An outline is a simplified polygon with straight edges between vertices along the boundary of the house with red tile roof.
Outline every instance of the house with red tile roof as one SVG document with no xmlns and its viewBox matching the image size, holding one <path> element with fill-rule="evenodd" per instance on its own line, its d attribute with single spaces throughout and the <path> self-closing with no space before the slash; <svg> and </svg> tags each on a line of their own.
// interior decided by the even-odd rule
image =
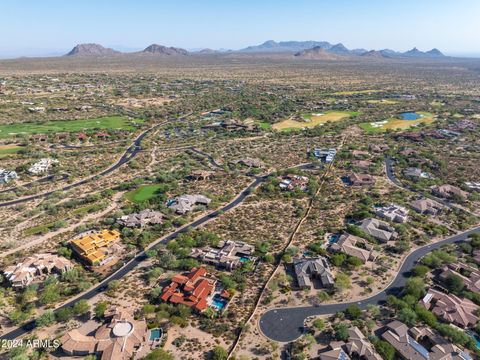
<svg viewBox="0 0 480 360">
<path fill-rule="evenodd" d="M 106 132 L 99 132 L 95 134 L 95 138 L 96 137 L 100 139 L 104 139 L 104 140 L 110 137 L 110 136 L 111 135 Z"/>
<path fill-rule="evenodd" d="M 82 132 L 81 132 L 77 134 L 77 139 L 81 141 L 83 141 L 87 139 L 88 137 L 86 133 Z"/>
<path fill-rule="evenodd" d="M 208 306 L 207 298 L 213 293 L 217 281 L 207 277 L 207 272 L 205 268 L 199 267 L 201 268 L 193 268 L 188 274 L 178 274 L 173 277 L 171 283 L 164 288 L 160 297 L 162 301 L 169 302 L 175 304 L 182 304 L 200 312 L 204 311 Z"/>
</svg>

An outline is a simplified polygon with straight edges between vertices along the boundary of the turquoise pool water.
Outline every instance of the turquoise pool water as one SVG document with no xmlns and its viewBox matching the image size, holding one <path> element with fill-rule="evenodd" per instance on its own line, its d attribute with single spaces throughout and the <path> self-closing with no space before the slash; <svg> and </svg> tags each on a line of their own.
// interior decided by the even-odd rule
<svg viewBox="0 0 480 360">
<path fill-rule="evenodd" d="M 154 329 L 152 329 L 150 333 L 150 340 L 156 340 L 161 338 L 162 334 L 162 329 L 158 328 Z"/>
<path fill-rule="evenodd" d="M 471 331 L 466 332 L 476 341 L 476 345 L 479 350 L 480 348 L 480 336 L 479 336 L 475 333 Z"/>
<path fill-rule="evenodd" d="M 415 112 L 403 112 L 405 113 L 400 113 L 400 118 L 404 120 L 416 120 L 420 118 L 422 116 Z"/>
<path fill-rule="evenodd" d="M 243 262 L 249 261 L 251 259 L 247 256 L 240 256 L 240 261 Z"/>
<path fill-rule="evenodd" d="M 212 302 L 212 306 L 220 311 L 223 310 L 228 302 L 228 300 L 224 299 L 218 294 L 217 294 L 213 297 Z"/>
<path fill-rule="evenodd" d="M 337 234 L 331 234 L 333 235 L 329 235 L 328 240 L 329 244 L 332 244 L 337 242 L 340 236 Z"/>
</svg>

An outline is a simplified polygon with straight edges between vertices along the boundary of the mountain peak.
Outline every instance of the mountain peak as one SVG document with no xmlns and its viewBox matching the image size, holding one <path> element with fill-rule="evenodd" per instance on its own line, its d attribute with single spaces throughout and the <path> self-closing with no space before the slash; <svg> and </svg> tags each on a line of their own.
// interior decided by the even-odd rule
<svg viewBox="0 0 480 360">
<path fill-rule="evenodd" d="M 441 51 L 436 48 L 435 48 L 431 49 L 432 50 L 425 52 L 431 56 L 445 56 Z"/>
<path fill-rule="evenodd" d="M 443 57 L 444 55 L 439 50 L 435 48 L 427 52 L 420 51 L 420 50 L 415 47 L 414 48 L 402 54 L 405 56 L 416 57 Z"/>
<path fill-rule="evenodd" d="M 106 48 L 99 44 L 93 43 L 85 43 L 83 44 L 79 44 L 74 47 L 71 51 L 66 54 L 66 56 L 106 56 L 119 54 L 121 53 L 110 48 Z"/>
<path fill-rule="evenodd" d="M 156 44 L 151 44 L 142 51 L 141 53 L 148 54 L 169 55 L 167 56 L 178 55 L 188 55 L 188 51 L 184 49 L 180 48 L 172 47 L 167 47 L 162 45 Z"/>
<path fill-rule="evenodd" d="M 266 41 L 262 44 L 260 45 L 265 46 L 274 46 L 278 44 L 273 40 L 268 40 Z"/>
</svg>

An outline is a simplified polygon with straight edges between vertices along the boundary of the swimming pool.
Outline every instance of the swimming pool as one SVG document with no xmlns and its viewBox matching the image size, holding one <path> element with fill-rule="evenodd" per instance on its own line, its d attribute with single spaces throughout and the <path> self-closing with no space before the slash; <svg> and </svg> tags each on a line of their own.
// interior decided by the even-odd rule
<svg viewBox="0 0 480 360">
<path fill-rule="evenodd" d="M 162 336 L 162 329 L 158 328 L 154 328 L 156 329 L 152 329 L 150 333 L 150 340 L 153 341 L 161 338 Z"/>
<path fill-rule="evenodd" d="M 332 234 L 328 236 L 328 240 L 329 244 L 332 244 L 337 242 L 340 236 L 337 234 Z"/>
<path fill-rule="evenodd" d="M 243 262 L 249 261 L 251 259 L 247 256 L 240 256 L 240 261 Z"/>
<path fill-rule="evenodd" d="M 229 301 L 223 298 L 218 294 L 217 294 L 213 297 L 211 306 L 219 311 L 223 310 L 227 304 L 228 302 Z"/>
<path fill-rule="evenodd" d="M 476 342 L 477 349 L 480 349 L 480 336 L 479 336 L 475 333 L 472 331 L 467 331 L 468 335 L 470 335 Z"/>
</svg>

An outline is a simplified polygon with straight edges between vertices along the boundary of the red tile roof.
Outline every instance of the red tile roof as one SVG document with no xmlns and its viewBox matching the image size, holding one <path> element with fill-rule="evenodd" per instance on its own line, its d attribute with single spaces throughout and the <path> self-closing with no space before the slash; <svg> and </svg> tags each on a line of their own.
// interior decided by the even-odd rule
<svg viewBox="0 0 480 360">
<path fill-rule="evenodd" d="M 164 288 L 161 297 L 160 295 L 161 300 L 184 305 L 191 307 L 200 312 L 204 310 L 208 307 L 207 302 L 207 298 L 213 291 L 215 287 L 215 281 L 204 277 L 208 274 L 205 268 L 194 268 L 186 275 L 177 274 L 172 278 L 172 282 L 168 286 Z"/>
</svg>

